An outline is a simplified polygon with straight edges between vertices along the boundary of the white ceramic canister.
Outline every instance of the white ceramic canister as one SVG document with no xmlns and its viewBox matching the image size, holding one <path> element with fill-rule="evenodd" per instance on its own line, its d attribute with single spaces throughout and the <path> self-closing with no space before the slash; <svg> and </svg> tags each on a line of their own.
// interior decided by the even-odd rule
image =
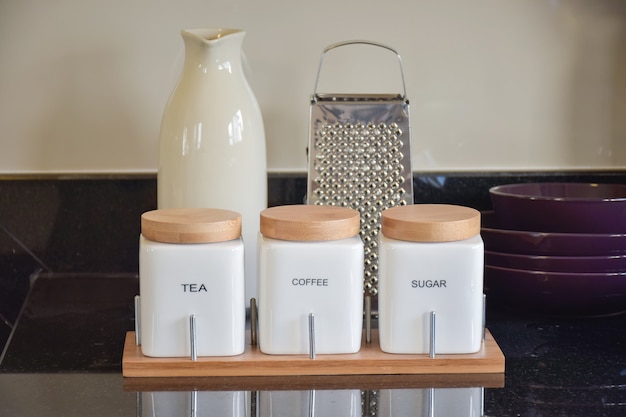
<svg viewBox="0 0 626 417">
<path fill-rule="evenodd" d="M 191 355 L 191 316 L 195 315 L 196 355 L 201 356 L 229 356 L 244 353 L 245 343 L 244 247 L 241 235 L 241 215 L 233 210 L 190 208 L 186 209 L 164 209 L 147 212 L 142 215 L 139 259 L 140 291 L 140 324 L 141 348 L 144 355 L 154 357 L 183 357 Z"/>
<path fill-rule="evenodd" d="M 434 354 L 450 354 L 473 353 L 480 349 L 483 335 L 483 276 L 484 248 L 480 233 L 480 212 L 471 208 L 451 205 L 417 204 L 389 209 L 382 213 L 382 232 L 379 236 L 379 293 L 378 297 L 380 349 L 388 353 L 415 354 L 431 353 L 431 324 L 434 320 Z"/>
<path fill-rule="evenodd" d="M 259 284 L 258 335 L 260 351 L 269 354 L 311 354 L 309 332 L 310 314 L 314 316 L 314 353 L 325 354 L 355 353 L 360 350 L 363 321 L 363 244 L 359 236 L 360 221 L 358 212 L 348 208 L 312 205 L 275 206 L 261 212 L 259 242 Z"/>
</svg>

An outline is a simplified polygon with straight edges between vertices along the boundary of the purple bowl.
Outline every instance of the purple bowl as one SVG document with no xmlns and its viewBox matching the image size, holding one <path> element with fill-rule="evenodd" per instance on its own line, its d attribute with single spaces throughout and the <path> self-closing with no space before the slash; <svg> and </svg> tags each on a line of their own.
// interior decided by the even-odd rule
<svg viewBox="0 0 626 417">
<path fill-rule="evenodd" d="M 481 217 L 482 225 L 481 234 L 486 250 L 496 252 L 532 255 L 570 256 L 604 256 L 626 254 L 626 234 L 590 234 L 556 233 L 511 230 L 502 227 L 493 212 L 482 212 Z"/>
<path fill-rule="evenodd" d="M 567 233 L 626 233 L 626 185 L 616 184 L 560 183 L 522 183 L 492 187 L 489 191 L 494 210 L 501 225 L 509 229 Z"/>
<path fill-rule="evenodd" d="M 582 317 L 618 314 L 626 311 L 626 273 L 567 273 L 532 271 L 490 266 L 485 266 L 485 292 L 487 296 L 487 302 L 520 311 L 545 314 Z"/>
<path fill-rule="evenodd" d="M 485 265 L 494 266 L 525 270 L 529 270 L 551 272 L 585 273 L 626 272 L 626 255 L 602 256 L 562 256 L 528 255 L 504 253 L 485 251 Z"/>
</svg>

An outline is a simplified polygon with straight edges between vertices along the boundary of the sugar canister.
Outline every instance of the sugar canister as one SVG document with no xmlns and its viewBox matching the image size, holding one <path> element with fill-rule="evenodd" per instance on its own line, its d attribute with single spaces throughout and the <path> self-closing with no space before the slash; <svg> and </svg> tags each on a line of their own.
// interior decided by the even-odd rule
<svg viewBox="0 0 626 417">
<path fill-rule="evenodd" d="M 144 213 L 141 218 L 141 227 L 139 264 L 141 309 L 140 319 L 141 348 L 144 355 L 155 357 L 211 356 L 230 356 L 243 353 L 245 339 L 244 249 L 241 233 L 241 214 L 229 210 L 198 208 L 158 209 Z"/>
<path fill-rule="evenodd" d="M 381 350 L 390 353 L 417 354 L 426 353 L 456 354 L 477 352 L 481 347 L 483 331 L 483 266 L 484 248 L 480 233 L 480 213 L 472 208 L 452 205 L 436 204 L 418 204 L 388 209 L 382 213 L 382 228 L 379 240 L 379 333 Z"/>
<path fill-rule="evenodd" d="M 315 205 L 274 206 L 261 212 L 259 242 L 259 281 L 258 334 L 260 351 L 269 354 L 330 354 L 353 353 L 360 350 L 363 318 L 363 244 L 359 236 L 360 221 L 358 212 L 349 208 Z"/>
</svg>

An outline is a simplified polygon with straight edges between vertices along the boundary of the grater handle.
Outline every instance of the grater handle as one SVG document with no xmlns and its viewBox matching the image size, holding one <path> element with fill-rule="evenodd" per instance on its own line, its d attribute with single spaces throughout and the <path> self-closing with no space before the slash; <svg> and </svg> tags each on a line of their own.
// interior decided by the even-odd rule
<svg viewBox="0 0 626 417">
<path fill-rule="evenodd" d="M 388 50 L 395 54 L 398 58 L 403 89 L 403 99 L 406 99 L 407 96 L 406 91 L 406 86 L 403 68 L 402 61 L 400 54 L 393 48 L 387 45 L 380 43 L 372 41 L 364 40 L 349 40 L 346 41 L 335 43 L 328 46 L 323 50 L 321 56 L 314 88 L 313 93 L 313 97 L 317 96 L 316 95 L 320 76 L 324 58 L 325 54 L 333 49 L 345 46 L 358 44 L 365 45 L 369 45 L 383 48 Z"/>
</svg>

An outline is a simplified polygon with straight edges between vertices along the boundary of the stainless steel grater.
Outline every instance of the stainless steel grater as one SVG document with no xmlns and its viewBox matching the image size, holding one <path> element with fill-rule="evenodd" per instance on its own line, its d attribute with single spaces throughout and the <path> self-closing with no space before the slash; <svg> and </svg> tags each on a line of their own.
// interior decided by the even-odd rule
<svg viewBox="0 0 626 417">
<path fill-rule="evenodd" d="M 413 203 L 412 170 L 411 166 L 409 101 L 407 97 L 401 58 L 397 52 L 388 46 L 368 41 L 347 41 L 328 46 L 322 53 L 314 89 L 311 99 L 307 204 L 335 205 L 353 208 L 360 212 L 361 222 L 360 234 L 365 247 L 364 266 L 364 295 L 376 296 L 378 288 L 378 261 L 377 236 L 381 228 L 381 213 L 388 208 Z M 355 44 L 363 44 L 384 48 L 394 53 L 398 58 L 403 89 L 402 94 L 319 94 L 317 90 L 324 57 L 332 49 Z"/>
</svg>

